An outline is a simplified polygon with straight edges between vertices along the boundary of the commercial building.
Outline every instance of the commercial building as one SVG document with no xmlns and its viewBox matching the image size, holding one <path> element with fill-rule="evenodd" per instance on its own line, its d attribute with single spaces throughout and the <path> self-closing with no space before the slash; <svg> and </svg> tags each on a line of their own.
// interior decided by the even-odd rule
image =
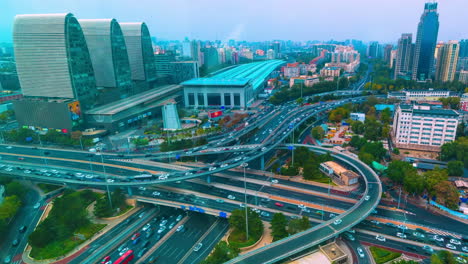
<svg viewBox="0 0 468 264">
<path fill-rule="evenodd" d="M 284 67 L 283 68 L 284 73 L 284 77 L 288 78 L 297 77 L 301 74 L 300 73 L 299 63 L 295 62 L 297 63 L 289 63 Z"/>
<path fill-rule="evenodd" d="M 438 35 L 439 23 L 437 9 L 437 2 L 429 2 L 425 4 L 424 11 L 420 19 L 418 26 L 415 46 L 412 76 L 412 80 L 417 80 L 424 81 L 431 78 L 434 62 L 434 53 Z"/>
<path fill-rule="evenodd" d="M 464 39 L 459 42 L 460 46 L 459 51 L 459 58 L 457 67 L 457 71 L 468 70 L 468 39 Z"/>
<path fill-rule="evenodd" d="M 441 146 L 445 143 L 450 142 L 455 140 L 456 131 L 459 121 L 459 114 L 456 110 L 438 109 L 429 105 L 423 104 L 400 104 L 395 111 L 392 133 L 393 141 L 396 147 L 404 149 L 412 149 L 428 151 L 439 151 Z"/>
<path fill-rule="evenodd" d="M 166 82 L 169 82 L 169 78 L 171 74 L 172 68 L 171 63 L 175 61 L 175 54 L 171 51 L 166 51 L 165 53 L 161 53 L 157 54 L 154 55 L 156 68 L 157 68 L 157 77 L 160 78 L 167 78 Z"/>
<path fill-rule="evenodd" d="M 291 77 L 289 81 L 289 85 L 290 89 L 293 85 L 297 84 L 301 84 L 305 86 L 303 87 L 312 87 L 315 83 L 319 83 L 320 81 L 318 75 L 314 75 L 312 76 L 301 76 L 292 78 Z"/>
<path fill-rule="evenodd" d="M 51 99 L 56 98 L 79 100 L 83 109 L 91 109 L 97 102 L 97 93 L 95 77 L 89 52 L 83 32 L 77 19 L 70 13 L 65 14 L 17 15 L 14 20 L 13 35 L 18 75 L 24 97 Z"/>
<path fill-rule="evenodd" d="M 412 33 L 404 33 L 398 41 L 398 47 L 396 56 L 396 60 L 394 70 L 394 79 L 400 78 L 404 78 L 410 74 L 412 68 L 414 49 L 414 45 L 412 42 Z"/>
<path fill-rule="evenodd" d="M 172 69 L 170 75 L 172 78 L 172 83 L 175 84 L 179 84 L 183 82 L 191 79 L 198 78 L 200 77 L 199 72 L 199 66 L 197 61 L 176 61 L 178 62 L 173 62 L 170 64 Z"/>
<path fill-rule="evenodd" d="M 446 90 L 435 90 L 431 88 L 427 90 L 404 90 L 397 92 L 389 92 L 388 94 L 388 98 L 396 98 L 405 101 L 428 101 L 437 100 L 440 98 L 444 98 L 456 96 L 456 93 Z"/>
<path fill-rule="evenodd" d="M 359 175 L 356 173 L 343 167 L 337 163 L 333 161 L 328 161 L 320 164 L 320 170 L 327 175 L 336 183 L 341 185 L 345 185 L 349 186 L 350 185 L 356 184 L 358 183 Z"/>
<path fill-rule="evenodd" d="M 458 80 L 463 83 L 466 84 L 468 84 L 468 70 L 462 70 L 459 72 L 459 76 Z"/>
<path fill-rule="evenodd" d="M 184 90 L 184 101 L 186 107 L 205 108 L 218 108 L 221 106 L 232 108 L 246 108 L 252 103 L 257 95 L 261 92 L 272 75 L 284 62 L 279 60 L 266 61 L 244 64 L 220 72 L 208 78 L 199 78 L 190 80 L 182 83 Z"/>
<path fill-rule="evenodd" d="M 94 72 L 97 87 L 99 91 L 99 103 L 103 104 L 127 97 L 133 94 L 130 66 L 126 45 L 121 29 L 118 23 L 115 19 L 80 19 L 79 22 L 82 28 L 91 59 L 92 65 Z"/>
<path fill-rule="evenodd" d="M 447 43 L 442 45 L 438 52 L 437 57 L 436 71 L 435 75 L 435 79 L 439 81 L 453 81 L 455 77 L 456 69 L 458 61 L 459 49 L 459 45 L 458 41 L 451 40 Z"/>
</svg>

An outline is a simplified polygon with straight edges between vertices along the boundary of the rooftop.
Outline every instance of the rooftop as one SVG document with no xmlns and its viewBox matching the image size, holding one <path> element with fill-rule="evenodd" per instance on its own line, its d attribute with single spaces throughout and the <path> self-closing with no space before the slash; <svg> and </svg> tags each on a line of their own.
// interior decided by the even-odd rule
<svg viewBox="0 0 468 264">
<path fill-rule="evenodd" d="M 135 106 L 166 95 L 168 93 L 175 92 L 182 87 L 178 85 L 167 85 L 152 89 L 127 98 L 122 99 L 102 106 L 97 107 L 86 112 L 86 114 L 91 115 L 99 114 L 100 115 L 112 115 L 122 111 L 126 110 Z"/>
<path fill-rule="evenodd" d="M 273 70 L 274 71 L 280 65 L 284 64 L 284 61 L 280 60 L 268 60 L 266 61 L 256 62 L 244 64 L 229 69 L 224 71 L 220 71 L 216 73 L 210 77 L 193 79 L 182 83 L 182 85 L 197 85 L 214 86 L 219 85 L 239 86 L 246 85 L 249 81 L 255 91 L 262 83 L 267 80 Z"/>
<path fill-rule="evenodd" d="M 430 109 L 413 109 L 413 105 L 407 104 L 400 104 L 400 107 L 402 110 L 411 111 L 415 114 L 419 114 L 424 115 L 428 114 L 433 115 L 447 116 L 458 117 L 459 113 L 457 111 L 450 109 L 443 109 L 431 107 Z"/>
</svg>

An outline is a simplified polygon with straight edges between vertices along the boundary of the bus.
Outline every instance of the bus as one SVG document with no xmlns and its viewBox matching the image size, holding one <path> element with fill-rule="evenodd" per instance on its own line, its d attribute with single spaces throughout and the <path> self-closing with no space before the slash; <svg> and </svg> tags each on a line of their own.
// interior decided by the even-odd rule
<svg viewBox="0 0 468 264">
<path fill-rule="evenodd" d="M 133 250 L 129 250 L 126 252 L 119 258 L 114 262 L 112 263 L 115 264 L 126 264 L 130 262 L 130 261 L 134 259 L 134 257 Z"/>
</svg>

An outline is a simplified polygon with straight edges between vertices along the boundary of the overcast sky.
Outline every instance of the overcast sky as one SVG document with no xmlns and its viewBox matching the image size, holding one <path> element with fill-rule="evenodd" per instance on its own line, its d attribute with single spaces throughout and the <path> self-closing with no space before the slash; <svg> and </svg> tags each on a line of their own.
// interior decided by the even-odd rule
<svg viewBox="0 0 468 264">
<path fill-rule="evenodd" d="M 13 21 L 16 14 L 48 13 L 57 13 L 72 12 L 78 19 L 101 18 L 114 18 L 121 22 L 145 21 L 148 25 L 151 35 L 161 39 L 182 39 L 186 37 L 205 40 L 225 40 L 233 38 L 238 40 L 257 41 L 278 39 L 303 41 L 308 40 L 343 40 L 351 38 L 367 41 L 396 42 L 400 35 L 407 32 L 415 34 L 418 22 L 426 0 L 65 0 L 64 0 L 0 0 L 0 42 L 11 42 Z M 468 0 L 439 0 L 439 41 L 468 38 L 467 16 Z"/>
</svg>

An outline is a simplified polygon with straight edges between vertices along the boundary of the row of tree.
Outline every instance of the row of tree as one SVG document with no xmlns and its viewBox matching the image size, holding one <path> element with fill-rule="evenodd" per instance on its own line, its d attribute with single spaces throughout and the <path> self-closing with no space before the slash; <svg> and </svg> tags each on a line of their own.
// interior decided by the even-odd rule
<svg viewBox="0 0 468 264">
<path fill-rule="evenodd" d="M 246 225 L 246 216 L 245 212 L 246 208 L 238 209 L 232 211 L 230 216 L 228 220 L 231 228 L 233 228 L 233 233 L 241 234 L 237 236 L 242 241 L 235 241 L 240 243 L 247 242 Z M 259 214 L 249 208 L 247 213 L 248 217 L 248 224 L 249 240 L 257 241 L 261 237 L 263 233 L 264 227 Z"/>
<path fill-rule="evenodd" d="M 285 102 L 294 100 L 301 97 L 301 91 L 303 96 L 307 96 L 320 93 L 329 92 L 337 90 L 337 81 L 323 81 L 313 85 L 312 87 L 307 87 L 300 84 L 294 84 L 291 88 L 287 87 L 282 88 L 269 98 L 269 102 L 275 105 L 281 104 Z M 340 88 L 348 88 L 344 86 Z M 345 79 L 344 77 L 340 79 Z"/>
<path fill-rule="evenodd" d="M 271 223 L 271 227 L 270 227 L 272 231 L 273 241 L 277 241 L 286 237 L 308 229 L 311 227 L 310 221 L 309 221 L 308 217 L 304 216 L 301 218 L 292 219 L 288 221 L 287 217 L 282 213 L 274 213 Z"/>
<path fill-rule="evenodd" d="M 294 152 L 294 167 L 298 168 L 299 167 L 303 167 L 303 176 L 305 180 L 311 180 L 324 177 L 322 173 L 319 169 L 320 163 L 332 160 L 332 158 L 329 152 L 322 155 L 318 155 L 314 152 L 310 151 L 307 147 L 298 147 Z"/>
<path fill-rule="evenodd" d="M 73 132 L 69 134 L 65 134 L 53 129 L 48 130 L 48 132 L 44 135 L 40 135 L 33 130 L 25 128 L 20 128 L 18 129 L 4 132 L 4 136 L 7 141 L 14 142 L 22 144 L 30 144 L 49 143 L 66 146 L 78 146 L 83 145 L 83 147 L 88 147 L 93 145 L 92 138 L 83 138 L 80 131 Z"/>
<path fill-rule="evenodd" d="M 95 216 L 100 218 L 109 217 L 113 216 L 126 209 L 127 205 L 126 203 L 126 199 L 125 195 L 120 188 L 119 188 L 110 194 L 111 200 L 111 204 L 108 197 L 110 196 L 106 193 L 97 200 L 93 212 Z"/>
<path fill-rule="evenodd" d="M 164 142 L 160 144 L 160 149 L 162 152 L 166 152 L 171 151 L 184 149 L 191 148 L 207 144 L 208 143 L 206 138 L 201 138 L 195 141 L 190 139 L 173 141 L 173 142 L 164 141 Z"/>
<path fill-rule="evenodd" d="M 465 154 L 468 153 L 468 137 L 459 137 L 458 139 L 452 142 L 446 143 L 441 147 L 440 158 L 443 161 L 458 161 L 462 162 L 465 168 L 468 168 L 468 155 Z"/>
<path fill-rule="evenodd" d="M 410 163 L 403 161 L 395 160 L 390 163 L 386 171 L 386 175 L 394 182 L 402 185 L 405 191 L 414 195 L 420 195 L 424 193 L 427 193 L 429 197 L 435 197 L 437 202 L 444 205 L 449 208 L 454 209 L 458 209 L 459 194 L 456 188 L 448 179 L 448 170 L 438 168 L 419 174 L 416 169 Z"/>
<path fill-rule="evenodd" d="M 3 201 L 0 205 L 0 238 L 6 237 L 2 234 L 7 230 L 10 221 L 16 214 L 21 207 L 27 191 L 27 188 L 25 187 L 17 181 L 13 181 L 11 178 L 5 177 L 0 177 L 0 185 L 3 185 L 5 187 L 5 191 Z M 0 242 L 2 242 L 1 238 Z"/>
</svg>

